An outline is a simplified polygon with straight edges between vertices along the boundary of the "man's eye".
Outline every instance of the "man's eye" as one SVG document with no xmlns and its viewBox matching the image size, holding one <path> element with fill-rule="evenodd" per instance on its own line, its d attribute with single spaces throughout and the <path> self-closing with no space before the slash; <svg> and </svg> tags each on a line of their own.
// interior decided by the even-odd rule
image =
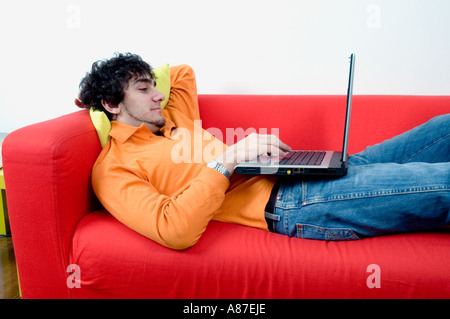
<svg viewBox="0 0 450 319">
<path fill-rule="evenodd" d="M 148 89 L 149 88 L 139 88 L 139 91 L 146 92 Z"/>
</svg>

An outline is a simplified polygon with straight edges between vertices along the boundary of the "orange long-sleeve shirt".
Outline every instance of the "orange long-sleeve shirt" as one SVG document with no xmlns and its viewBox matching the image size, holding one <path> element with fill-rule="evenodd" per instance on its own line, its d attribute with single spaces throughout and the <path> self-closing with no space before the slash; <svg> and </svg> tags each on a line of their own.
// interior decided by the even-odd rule
<svg viewBox="0 0 450 319">
<path fill-rule="evenodd" d="M 167 123 L 156 136 L 144 125 L 135 128 L 112 120 L 111 138 L 102 151 L 93 167 L 92 182 L 95 193 L 106 209 L 121 222 L 137 232 L 165 246 L 175 249 L 185 249 L 195 244 L 200 238 L 210 220 L 234 223 L 268 230 L 264 216 L 264 210 L 275 182 L 275 178 L 258 176 L 251 177 L 234 174 L 230 181 L 214 169 L 206 167 L 206 163 L 213 159 L 227 147 L 222 142 L 214 138 L 193 121 L 199 114 L 195 109 L 196 94 L 193 103 L 180 103 L 179 96 L 171 93 L 169 103 L 163 111 Z M 186 79 L 176 82 L 178 73 L 172 75 L 172 90 L 185 86 Z M 182 108 L 194 108 L 188 110 Z"/>
</svg>

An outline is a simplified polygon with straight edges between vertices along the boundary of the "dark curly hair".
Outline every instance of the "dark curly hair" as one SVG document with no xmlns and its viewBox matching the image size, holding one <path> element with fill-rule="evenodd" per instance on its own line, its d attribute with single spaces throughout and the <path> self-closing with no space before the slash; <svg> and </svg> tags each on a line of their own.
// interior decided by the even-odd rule
<svg viewBox="0 0 450 319">
<path fill-rule="evenodd" d="M 124 99 L 124 91 L 127 87 L 130 79 L 149 74 L 153 80 L 157 79 L 152 71 L 152 67 L 139 56 L 135 54 L 127 53 L 116 53 L 114 57 L 108 60 L 101 60 L 93 63 L 91 71 L 81 81 L 79 86 L 80 90 L 79 99 L 83 108 L 92 108 L 103 111 L 107 114 L 108 118 L 111 119 L 111 115 L 102 105 L 102 100 L 117 106 Z"/>
</svg>

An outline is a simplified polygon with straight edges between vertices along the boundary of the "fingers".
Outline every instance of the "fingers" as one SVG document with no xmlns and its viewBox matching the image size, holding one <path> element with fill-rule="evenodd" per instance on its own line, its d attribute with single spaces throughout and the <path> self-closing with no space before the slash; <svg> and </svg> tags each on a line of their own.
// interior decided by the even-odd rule
<svg viewBox="0 0 450 319">
<path fill-rule="evenodd" d="M 262 155 L 268 154 L 271 156 L 278 156 L 282 157 L 286 156 L 287 152 L 292 150 L 289 146 L 282 142 L 277 136 L 253 133 L 230 147 L 215 160 L 222 164 L 232 164 L 236 165 L 243 161 L 256 159 L 258 157 Z"/>
<path fill-rule="evenodd" d="M 281 157 L 285 157 L 289 151 L 281 149 L 275 146 L 270 146 L 269 152 L 267 152 L 268 155 L 272 157 L 277 157 L 277 156 Z"/>
<path fill-rule="evenodd" d="M 264 147 L 266 147 L 267 151 L 267 153 L 269 153 L 276 156 L 280 155 L 282 156 L 286 155 L 286 152 L 290 151 L 293 149 L 284 143 L 275 135 L 262 135 L 256 134 L 258 139 L 257 142 L 262 152 L 264 152 Z M 260 152 L 259 151 L 259 155 L 264 154 Z"/>
<path fill-rule="evenodd" d="M 285 156 L 287 152 L 291 150 L 291 148 L 280 140 L 277 136 L 273 135 L 269 135 L 252 133 L 248 137 L 244 139 L 240 142 L 236 144 L 237 149 L 241 151 L 239 156 L 238 161 L 255 159 L 259 156 L 267 154 L 271 156 Z"/>
</svg>

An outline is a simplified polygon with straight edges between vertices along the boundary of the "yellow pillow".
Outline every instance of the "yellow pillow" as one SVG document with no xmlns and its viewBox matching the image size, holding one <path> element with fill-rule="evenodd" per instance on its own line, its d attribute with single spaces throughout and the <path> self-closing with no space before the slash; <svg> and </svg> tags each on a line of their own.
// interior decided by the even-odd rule
<svg viewBox="0 0 450 319">
<path fill-rule="evenodd" d="M 162 109 L 167 105 L 169 98 L 171 85 L 170 80 L 170 75 L 169 64 L 165 64 L 165 65 L 159 67 L 155 69 L 153 69 L 153 73 L 155 74 L 156 78 L 156 89 L 163 93 L 165 97 L 164 101 L 160 104 Z"/>
<path fill-rule="evenodd" d="M 90 110 L 90 114 L 91 120 L 95 128 L 99 138 L 102 148 L 103 148 L 110 138 L 109 133 L 111 129 L 111 124 L 107 116 L 103 111 L 97 110 L 96 110 L 91 107 Z"/>
<path fill-rule="evenodd" d="M 111 124 L 107 116 L 103 111 L 95 110 L 92 108 L 90 108 L 90 114 L 91 120 L 95 128 L 99 138 L 102 148 L 106 145 L 110 138 L 109 133 L 111 129 Z M 169 98 L 170 90 L 170 75 L 169 64 L 166 64 L 152 70 L 156 78 L 156 87 L 159 91 L 165 95 L 165 100 L 161 104 L 161 108 L 164 108 L 167 104 Z"/>
</svg>

